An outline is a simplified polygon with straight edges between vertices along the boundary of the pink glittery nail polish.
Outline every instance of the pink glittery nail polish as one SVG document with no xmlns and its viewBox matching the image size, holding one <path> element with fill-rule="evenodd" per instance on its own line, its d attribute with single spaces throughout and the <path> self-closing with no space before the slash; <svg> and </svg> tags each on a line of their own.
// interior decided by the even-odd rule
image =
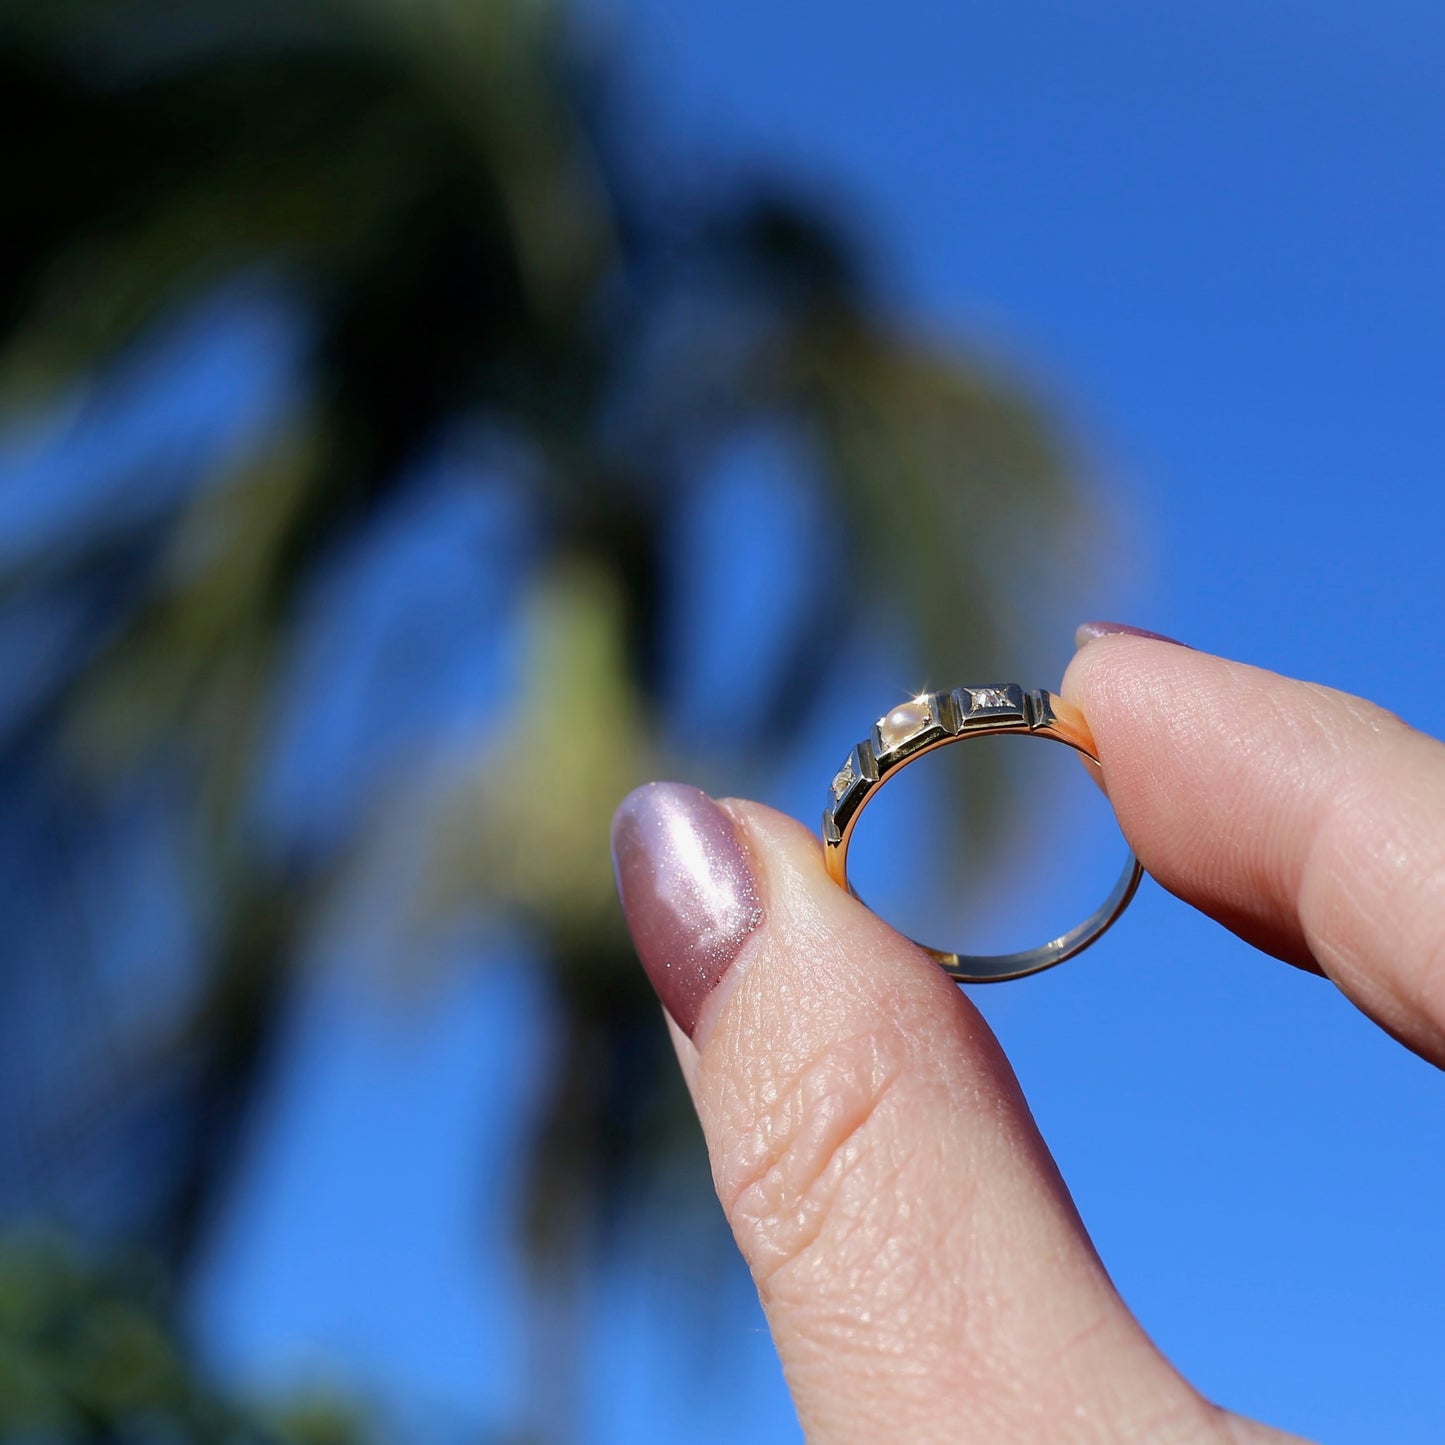
<svg viewBox="0 0 1445 1445">
<path fill-rule="evenodd" d="M 1081 624 L 1076 628 L 1075 639 L 1076 649 L 1081 648 L 1089 642 L 1101 637 L 1113 635 L 1125 635 L 1161 641 L 1188 648 L 1188 645 L 1168 636 L 1126 624 L 1107 621 L 1089 621 Z"/>
<path fill-rule="evenodd" d="M 612 858 L 622 904 L 639 957 L 664 1006 L 682 1029 L 692 1037 L 703 1004 L 764 916 L 756 881 L 731 819 L 705 793 L 689 785 L 657 782 L 638 788 L 621 803 L 612 826 Z"/>
</svg>

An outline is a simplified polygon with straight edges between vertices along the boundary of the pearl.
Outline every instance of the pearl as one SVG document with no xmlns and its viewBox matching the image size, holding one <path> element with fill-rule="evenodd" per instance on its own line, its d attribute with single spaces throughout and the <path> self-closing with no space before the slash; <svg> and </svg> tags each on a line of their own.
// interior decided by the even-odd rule
<svg viewBox="0 0 1445 1445">
<path fill-rule="evenodd" d="M 932 713 L 926 702 L 918 699 L 898 706 L 877 723 L 879 739 L 884 752 L 891 752 L 914 737 L 933 721 Z"/>
</svg>

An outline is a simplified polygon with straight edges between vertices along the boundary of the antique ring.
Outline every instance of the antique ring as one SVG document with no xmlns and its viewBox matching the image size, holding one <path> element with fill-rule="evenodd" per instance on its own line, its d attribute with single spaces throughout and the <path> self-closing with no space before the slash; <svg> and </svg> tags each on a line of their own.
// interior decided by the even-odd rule
<svg viewBox="0 0 1445 1445">
<path fill-rule="evenodd" d="M 1081 711 L 1049 692 L 1008 685 L 957 688 L 951 692 L 925 693 L 903 704 L 878 721 L 870 737 L 857 745 L 833 780 L 823 821 L 826 867 L 833 880 L 858 896 L 847 882 L 846 863 L 850 839 L 862 811 L 884 782 L 901 768 L 933 749 L 974 737 L 1005 733 L 1044 737 L 1076 749 L 1096 769 L 1098 760 L 1093 737 Z M 1142 878 L 1142 866 L 1130 852 L 1123 870 L 1108 897 L 1092 915 L 1062 935 L 1038 947 L 1004 955 L 971 956 L 926 949 L 952 977 L 963 982 L 1001 981 L 1030 975 L 1076 955 L 1103 934 L 1128 906 Z"/>
</svg>

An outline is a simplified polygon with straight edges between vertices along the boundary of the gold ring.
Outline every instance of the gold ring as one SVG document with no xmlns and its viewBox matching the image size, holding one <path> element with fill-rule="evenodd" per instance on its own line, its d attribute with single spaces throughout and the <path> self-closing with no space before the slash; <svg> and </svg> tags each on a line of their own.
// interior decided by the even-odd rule
<svg viewBox="0 0 1445 1445">
<path fill-rule="evenodd" d="M 996 734 L 1029 734 L 1064 744 L 1081 753 L 1096 770 L 1098 759 L 1093 737 L 1081 711 L 1045 690 L 1026 690 L 1015 684 L 956 688 L 951 692 L 925 693 L 897 707 L 876 723 L 870 737 L 856 745 L 832 782 L 823 824 L 826 866 L 833 881 L 858 896 L 847 880 L 846 864 L 850 838 L 867 803 L 893 774 L 927 752 L 965 739 Z M 972 956 L 926 949 L 951 976 L 962 982 L 989 982 L 1024 977 L 1075 956 L 1102 935 L 1128 906 L 1142 878 L 1142 867 L 1130 851 L 1123 870 L 1108 897 L 1088 918 L 1062 935 L 1038 947 L 1004 955 Z"/>
</svg>

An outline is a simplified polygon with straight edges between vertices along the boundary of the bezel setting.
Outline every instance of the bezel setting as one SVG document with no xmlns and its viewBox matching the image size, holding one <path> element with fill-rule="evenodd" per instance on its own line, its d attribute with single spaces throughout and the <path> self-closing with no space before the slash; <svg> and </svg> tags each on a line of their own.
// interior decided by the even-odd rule
<svg viewBox="0 0 1445 1445">
<path fill-rule="evenodd" d="M 956 731 L 949 695 L 924 693 L 897 706 L 875 722 L 871 740 L 874 755 L 881 765 L 887 766 Z"/>
<path fill-rule="evenodd" d="M 990 731 L 1035 730 L 1049 727 L 1055 720 L 1048 693 L 1037 689 L 1026 690 L 1015 683 L 959 687 L 950 692 L 922 693 L 899 704 L 876 722 L 869 737 L 854 747 L 830 783 L 829 802 L 823 816 L 823 834 L 828 843 L 838 845 L 849 822 L 877 783 L 918 753 L 943 740 Z"/>
<path fill-rule="evenodd" d="M 880 775 L 870 742 L 865 740 L 854 747 L 835 776 L 830 787 L 830 803 L 824 815 L 824 833 L 830 842 L 836 842 L 841 835 L 841 831 Z"/>
<path fill-rule="evenodd" d="M 1023 690 L 1017 683 L 958 688 L 952 693 L 960 721 L 960 731 L 983 725 L 996 726 L 1000 723 L 1015 722 L 1023 726 L 1032 726 L 1026 708 Z"/>
</svg>

